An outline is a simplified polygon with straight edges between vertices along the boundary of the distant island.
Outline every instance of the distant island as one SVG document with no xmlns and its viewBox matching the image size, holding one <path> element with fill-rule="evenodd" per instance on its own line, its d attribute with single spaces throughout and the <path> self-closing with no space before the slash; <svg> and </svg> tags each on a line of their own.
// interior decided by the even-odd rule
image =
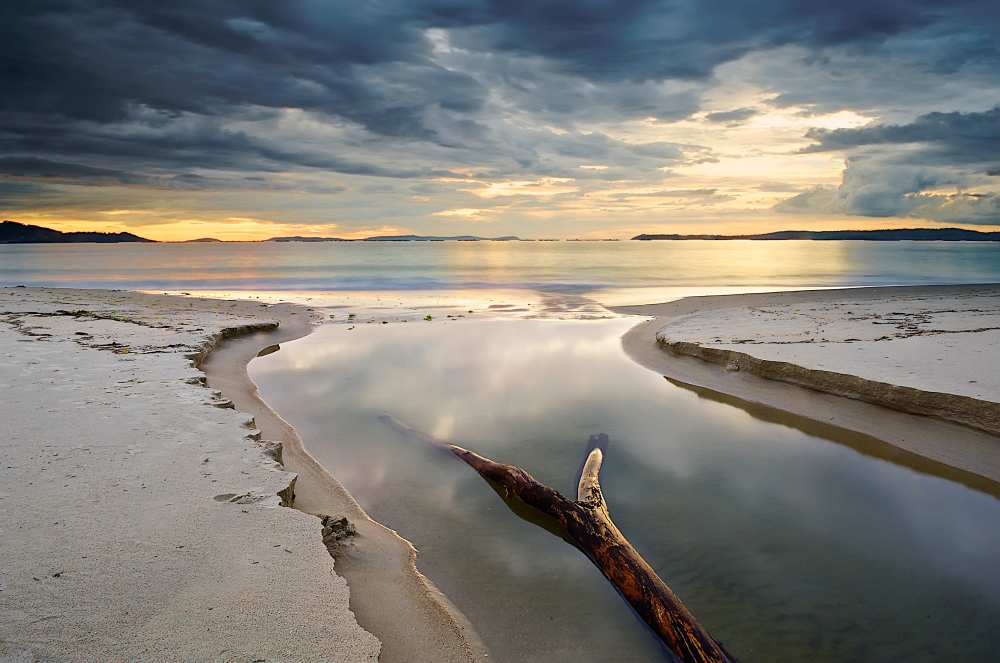
<svg viewBox="0 0 1000 663">
<path fill-rule="evenodd" d="M 101 232 L 64 232 L 48 228 L 5 220 L 0 225 L 0 244 L 57 243 L 109 243 L 140 242 L 147 243 L 155 241 L 126 232 L 111 233 Z"/>
<path fill-rule="evenodd" d="M 761 234 L 727 235 L 700 234 L 694 235 L 668 234 L 640 234 L 631 239 L 640 241 L 659 240 L 852 240 L 875 241 L 1000 241 L 1000 232 L 985 232 L 955 228 L 916 228 L 911 229 L 859 230 L 815 231 L 788 230 Z"/>
<path fill-rule="evenodd" d="M 1000 241 L 1000 232 L 987 232 L 957 228 L 911 228 L 907 229 L 813 231 L 801 230 L 789 230 L 758 234 L 727 235 L 713 234 L 639 234 L 630 239 L 642 241 L 665 240 L 679 241 L 688 240 L 758 240 L 762 241 L 793 240 L 932 241 Z M 44 227 L 5 220 L 0 225 L 0 244 L 61 243 L 153 243 L 158 242 L 127 232 L 64 232 Z M 562 240 L 551 238 L 524 240 L 517 236 L 484 237 L 474 235 L 430 236 L 406 234 L 349 239 L 336 237 L 298 236 L 277 236 L 258 241 L 279 243 L 290 242 L 395 242 L 496 241 L 589 241 L 579 239 Z M 209 237 L 179 241 L 179 243 L 219 243 L 227 241 Z M 591 241 L 619 241 L 614 239 L 590 240 Z"/>
<path fill-rule="evenodd" d="M 514 236 L 488 237 L 483 237 L 471 235 L 445 236 L 396 235 L 389 236 L 375 236 L 366 238 L 362 241 L 519 241 L 520 237 Z"/>
<path fill-rule="evenodd" d="M 262 241 L 269 242 L 343 242 L 354 241 L 348 239 L 333 237 L 292 236 L 277 236 Z"/>
<path fill-rule="evenodd" d="M 0 244 L 61 243 L 112 243 L 133 242 L 156 243 L 157 241 L 126 232 L 64 232 L 40 226 L 24 224 L 6 219 L 0 225 Z M 398 242 L 413 241 L 520 241 L 518 236 L 484 237 L 472 235 L 442 236 L 427 236 L 408 234 L 406 235 L 374 236 L 358 239 L 349 239 L 334 237 L 296 236 L 277 236 L 260 241 L 267 242 L 321 242 L 394 241 Z M 227 241 L 211 237 L 204 237 L 188 240 L 182 240 L 175 243 L 218 243 Z"/>
<path fill-rule="evenodd" d="M 399 242 L 412 241 L 519 241 L 520 237 L 514 236 L 490 237 L 483 237 L 471 235 L 445 236 L 426 236 L 409 234 L 405 235 L 373 236 L 357 240 L 334 237 L 319 237 L 299 236 L 273 237 L 263 241 L 272 242 L 319 242 L 380 241 L 395 241 Z"/>
</svg>

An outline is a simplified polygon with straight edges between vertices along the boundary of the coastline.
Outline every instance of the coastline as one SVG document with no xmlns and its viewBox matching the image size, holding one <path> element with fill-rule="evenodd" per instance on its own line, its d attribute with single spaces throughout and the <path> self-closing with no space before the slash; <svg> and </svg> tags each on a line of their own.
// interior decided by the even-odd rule
<svg viewBox="0 0 1000 663">
<path fill-rule="evenodd" d="M 869 390 L 858 388 L 859 382 L 869 382 L 857 376 L 790 366 L 788 362 L 775 362 L 673 336 L 665 340 L 660 330 L 679 321 L 700 321 L 699 314 L 732 312 L 750 307 L 776 307 L 844 301 L 869 302 L 896 295 L 919 296 L 945 296 L 977 290 L 997 291 L 997 285 L 974 286 L 905 286 L 795 291 L 694 297 L 658 304 L 610 307 L 616 313 L 653 317 L 629 330 L 622 338 L 622 347 L 632 359 L 679 385 L 717 400 L 727 400 L 745 410 L 761 406 L 881 440 L 904 451 L 994 482 L 1000 481 L 1000 444 L 994 433 L 996 403 L 982 400 L 963 410 L 966 421 L 950 421 L 925 407 L 928 402 L 937 403 L 945 413 L 955 405 L 978 399 L 913 389 L 904 385 L 887 385 Z M 981 420 L 968 420 L 970 413 L 985 412 Z M 906 398 L 910 392 L 918 392 L 912 400 Z"/>
<path fill-rule="evenodd" d="M 379 663 L 454 663 L 486 660 L 488 653 L 472 626 L 455 606 L 417 568 L 417 552 L 410 542 L 391 529 L 372 519 L 330 471 L 311 455 L 297 431 L 262 399 L 247 370 L 250 361 L 262 351 L 278 344 L 305 337 L 315 328 L 315 320 L 307 322 L 300 317 L 284 321 L 280 327 L 227 340 L 207 354 L 201 366 L 210 388 L 219 389 L 241 411 L 252 415 L 263 439 L 281 443 L 282 466 L 297 475 L 294 508 L 309 514 L 346 517 L 357 532 L 333 553 L 338 574 L 345 577 L 351 590 L 350 605 L 360 624 L 378 636 L 383 644 Z"/>
</svg>

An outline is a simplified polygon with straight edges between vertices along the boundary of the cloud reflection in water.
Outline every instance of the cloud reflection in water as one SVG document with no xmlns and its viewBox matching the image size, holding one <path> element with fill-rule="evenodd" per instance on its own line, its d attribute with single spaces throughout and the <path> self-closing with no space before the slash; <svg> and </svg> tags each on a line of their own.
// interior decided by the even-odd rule
<svg viewBox="0 0 1000 663">
<path fill-rule="evenodd" d="M 620 319 L 603 321 L 495 320 L 325 327 L 252 364 L 251 372 L 267 400 L 300 430 L 307 444 L 372 514 L 416 543 L 422 568 L 473 622 L 498 660 L 646 661 L 660 656 L 657 644 L 581 554 L 548 533 L 515 517 L 473 471 L 449 456 L 412 443 L 378 421 L 383 412 L 498 460 L 521 465 L 543 482 L 569 493 L 589 435 L 606 432 L 612 440 L 602 480 L 615 521 L 714 634 L 745 660 L 877 661 L 888 660 L 932 661 L 944 650 L 957 660 L 984 660 L 999 645 L 994 627 L 1000 616 L 1000 573 L 994 554 L 1000 547 L 1000 500 L 923 466 L 892 463 L 826 431 L 763 417 L 736 404 L 706 399 L 632 363 L 621 351 L 619 338 L 634 322 Z"/>
</svg>

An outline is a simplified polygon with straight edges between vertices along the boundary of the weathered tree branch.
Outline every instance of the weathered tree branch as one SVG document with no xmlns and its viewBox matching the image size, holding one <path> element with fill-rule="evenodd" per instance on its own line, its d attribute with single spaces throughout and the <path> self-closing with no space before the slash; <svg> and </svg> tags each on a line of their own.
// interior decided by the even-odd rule
<svg viewBox="0 0 1000 663">
<path fill-rule="evenodd" d="M 383 421 L 399 432 L 450 452 L 475 469 L 517 513 L 521 513 L 523 504 L 544 516 L 543 522 L 554 521 L 556 533 L 583 552 L 662 640 L 668 650 L 684 663 L 733 663 L 737 660 L 700 625 L 689 610 L 641 556 L 611 520 L 599 481 L 604 455 L 601 445 L 591 449 L 583 466 L 575 501 L 540 483 L 524 470 L 516 466 L 499 463 L 410 427 L 389 416 L 384 416 Z M 606 441 L 606 436 L 595 436 L 590 439 L 593 447 L 595 441 Z"/>
</svg>

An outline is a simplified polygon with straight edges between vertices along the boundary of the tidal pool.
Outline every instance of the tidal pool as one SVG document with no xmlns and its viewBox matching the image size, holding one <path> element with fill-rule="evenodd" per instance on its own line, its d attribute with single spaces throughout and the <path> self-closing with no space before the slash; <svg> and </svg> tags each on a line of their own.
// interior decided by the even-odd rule
<svg viewBox="0 0 1000 663">
<path fill-rule="evenodd" d="M 797 425 L 675 384 L 631 361 L 620 348 L 620 338 L 635 320 L 605 320 L 468 320 L 356 325 L 330 324 L 251 363 L 250 372 L 266 400 L 299 430 L 307 446 L 376 519 L 399 531 L 420 550 L 418 565 L 474 624 L 496 661 L 645 661 L 666 659 L 656 640 L 583 555 L 560 539 L 513 514 L 476 472 L 456 459 L 399 434 L 381 420 L 384 414 L 502 462 L 518 464 L 549 485 L 570 494 L 590 435 L 605 432 L 611 439 L 601 480 L 612 515 L 621 529 L 713 634 L 744 662 L 991 661 L 1000 647 L 1000 493 L 991 482 L 961 480 L 960 474 L 930 461 L 896 465 L 875 441 L 825 434 L 822 426 Z"/>
</svg>

